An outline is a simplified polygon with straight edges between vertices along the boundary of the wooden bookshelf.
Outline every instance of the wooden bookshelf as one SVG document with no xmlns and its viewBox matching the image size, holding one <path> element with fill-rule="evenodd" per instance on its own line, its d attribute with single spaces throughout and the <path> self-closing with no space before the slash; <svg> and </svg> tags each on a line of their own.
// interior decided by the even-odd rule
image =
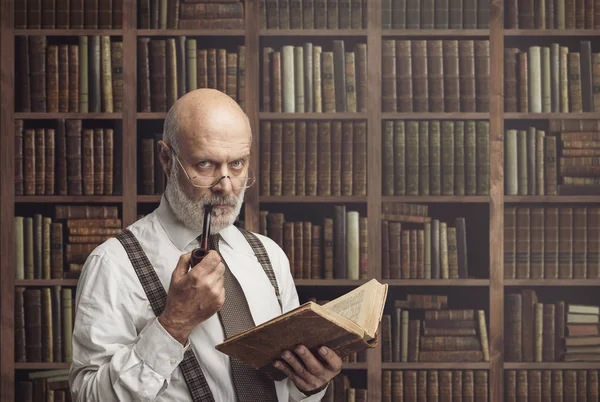
<svg viewBox="0 0 600 402">
<path fill-rule="evenodd" d="M 160 202 L 160 195 L 138 195 L 138 123 L 166 118 L 166 112 L 140 113 L 137 108 L 137 38 L 142 37 L 171 37 L 178 36 L 239 38 L 246 48 L 246 109 L 254 135 L 251 162 L 258 178 L 259 154 L 258 141 L 259 125 L 262 120 L 366 120 L 368 129 L 367 154 L 367 195 L 346 197 L 292 196 L 259 196 L 259 186 L 255 185 L 246 192 L 244 216 L 247 229 L 258 232 L 259 210 L 266 205 L 279 207 L 285 204 L 329 204 L 362 204 L 368 217 L 368 239 L 369 277 L 382 281 L 381 204 L 388 201 L 435 204 L 450 209 L 462 203 L 468 208 L 485 206 L 487 214 L 480 218 L 489 228 L 489 253 L 486 257 L 489 278 L 435 280 L 386 280 L 391 290 L 419 288 L 429 288 L 436 292 L 446 287 L 468 292 L 487 291 L 490 361 L 471 363 L 436 362 L 432 363 L 383 363 L 381 342 L 369 352 L 367 362 L 346 364 L 343 369 L 366 371 L 369 401 L 381 401 L 381 370 L 469 369 L 489 370 L 489 402 L 503 402 L 504 369 L 600 369 L 599 362 L 568 363 L 564 362 L 524 363 L 504 362 L 504 295 L 508 287 L 573 287 L 577 289 L 600 286 L 600 280 L 510 280 L 503 277 L 504 204 L 535 204 L 598 203 L 600 196 L 504 196 L 504 153 L 503 138 L 506 122 L 546 121 L 550 119 L 600 119 L 599 113 L 504 113 L 504 49 L 517 39 L 542 37 L 589 38 L 600 36 L 600 30 L 521 30 L 504 28 L 504 0 L 490 0 L 490 29 L 428 29 L 418 30 L 382 29 L 381 0 L 368 0 L 368 28 L 352 30 L 295 30 L 259 29 L 258 0 L 245 0 L 246 28 L 241 30 L 203 30 L 137 29 L 137 0 L 123 0 L 123 29 L 101 30 L 82 30 L 14 29 L 13 11 L 16 0 L 2 0 L 0 11 L 1 99 L 0 120 L 0 232 L 0 289 L 2 293 L 0 337 L 1 351 L 0 376 L 0 400 L 14 401 L 14 383 L 16 371 L 67 368 L 69 363 L 14 363 L 14 286 L 77 286 L 77 280 L 70 279 L 14 281 L 14 216 L 16 207 L 24 208 L 26 204 L 119 204 L 124 228 L 133 223 L 138 212 Z M 15 37 L 21 35 L 71 36 L 94 35 L 118 36 L 123 39 L 124 97 L 125 108 L 122 113 L 20 113 L 15 111 Z M 490 123 L 490 190 L 487 196 L 382 196 L 382 121 L 394 119 L 415 120 L 484 120 Z M 15 165 L 14 119 L 37 120 L 66 119 L 119 120 L 122 125 L 123 141 L 114 147 L 121 149 L 122 194 L 111 196 L 15 196 L 14 185 Z M 400 113 L 382 112 L 382 39 L 490 39 L 489 112 L 459 113 Z M 260 113 L 260 40 L 282 43 L 297 37 L 307 41 L 313 38 L 367 40 L 367 113 Z M 298 279 L 294 281 L 299 290 L 338 291 L 363 284 L 365 280 L 326 280 Z"/>
</svg>

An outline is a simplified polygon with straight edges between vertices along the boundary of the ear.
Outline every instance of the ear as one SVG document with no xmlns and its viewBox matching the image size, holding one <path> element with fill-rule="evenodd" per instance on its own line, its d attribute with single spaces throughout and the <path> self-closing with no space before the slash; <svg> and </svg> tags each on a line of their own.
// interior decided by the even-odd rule
<svg viewBox="0 0 600 402">
<path fill-rule="evenodd" d="M 173 160 L 172 153 L 169 146 L 163 141 L 161 139 L 157 144 L 157 150 L 160 162 L 167 177 L 169 178 L 172 167 Z"/>
</svg>

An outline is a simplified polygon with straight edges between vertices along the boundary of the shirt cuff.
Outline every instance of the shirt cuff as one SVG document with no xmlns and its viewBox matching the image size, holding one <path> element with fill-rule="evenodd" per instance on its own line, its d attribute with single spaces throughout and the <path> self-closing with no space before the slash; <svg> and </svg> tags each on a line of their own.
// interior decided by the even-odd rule
<svg viewBox="0 0 600 402">
<path fill-rule="evenodd" d="M 170 378 L 173 372 L 178 366 L 184 358 L 184 354 L 190 346 L 189 339 L 185 347 L 167 332 L 156 318 L 141 334 L 140 339 L 134 347 L 134 351 L 144 363 L 148 364 L 152 369 L 164 378 Z"/>
<path fill-rule="evenodd" d="M 325 394 L 329 386 L 329 384 L 322 390 L 315 394 L 308 396 L 301 391 L 297 388 L 293 381 L 289 380 L 290 385 L 289 389 L 290 395 L 290 400 L 294 401 L 309 402 L 314 402 L 321 401 Z"/>
</svg>

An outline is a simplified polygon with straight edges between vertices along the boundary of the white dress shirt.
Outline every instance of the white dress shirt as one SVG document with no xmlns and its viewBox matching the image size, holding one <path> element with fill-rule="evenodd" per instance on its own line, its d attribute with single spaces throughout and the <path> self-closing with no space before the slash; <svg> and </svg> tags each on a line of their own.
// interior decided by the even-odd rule
<svg viewBox="0 0 600 402">
<path fill-rule="evenodd" d="M 217 314 L 194 328 L 185 347 L 176 340 L 161 326 L 152 309 L 141 284 L 123 247 L 117 239 L 112 238 L 95 249 L 85 263 L 76 291 L 76 314 L 73 336 L 73 360 L 70 371 L 70 383 L 73 400 L 78 402 L 111 401 L 165 401 L 178 402 L 191 401 L 191 397 L 179 365 L 187 348 L 191 347 L 197 358 L 216 402 L 232 402 L 236 400 L 228 356 L 216 350 L 214 346 L 224 341 L 224 333 Z M 157 209 L 128 228 L 137 238 L 153 266 L 164 288 L 168 291 L 172 272 L 180 256 L 198 246 L 196 239 L 199 233 L 185 227 L 175 216 L 164 196 Z M 255 324 L 258 325 L 282 313 L 272 285 L 243 235 L 237 228 L 231 226 L 221 231 L 220 252 L 245 293 Z M 257 235 L 267 250 L 278 283 L 284 313 L 300 305 L 286 255 L 276 243 L 265 236 Z M 298 390 L 292 380 L 275 381 L 278 401 L 320 401 L 326 390 L 308 397 Z"/>
</svg>

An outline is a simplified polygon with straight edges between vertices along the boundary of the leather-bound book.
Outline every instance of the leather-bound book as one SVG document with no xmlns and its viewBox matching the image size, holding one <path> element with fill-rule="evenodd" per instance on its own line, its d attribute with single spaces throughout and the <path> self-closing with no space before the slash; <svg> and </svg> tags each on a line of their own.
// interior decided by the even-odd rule
<svg viewBox="0 0 600 402">
<path fill-rule="evenodd" d="M 112 90 L 112 97 L 113 111 L 118 113 L 123 111 L 124 91 L 123 64 L 123 41 L 112 41 L 110 44 L 111 68 Z"/>
<path fill-rule="evenodd" d="M 68 105 L 68 112 L 79 112 L 79 99 L 80 77 L 79 54 L 79 46 L 74 44 L 75 45 L 68 45 L 68 93 L 67 97 Z"/>
<path fill-rule="evenodd" d="M 167 87 L 166 66 L 166 42 L 163 40 L 151 40 L 149 46 L 150 68 L 150 83 L 151 105 L 151 110 L 154 112 L 165 112 L 167 109 L 166 103 L 167 99 L 166 91 Z"/>
</svg>

